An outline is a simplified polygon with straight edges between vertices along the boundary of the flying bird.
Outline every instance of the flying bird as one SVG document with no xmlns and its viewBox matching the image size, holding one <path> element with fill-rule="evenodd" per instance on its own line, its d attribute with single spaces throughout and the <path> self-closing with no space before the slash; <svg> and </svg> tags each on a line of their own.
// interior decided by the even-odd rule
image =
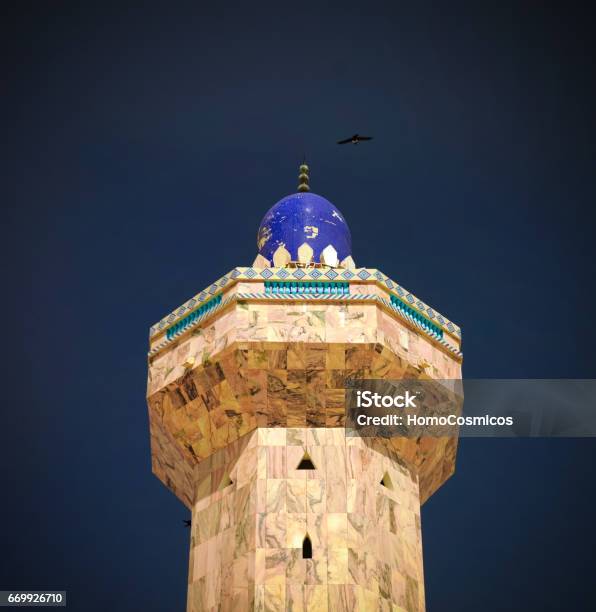
<svg viewBox="0 0 596 612">
<path fill-rule="evenodd" d="M 365 136 L 361 136 L 358 134 L 354 134 L 354 135 L 347 139 L 338 141 L 337 144 L 346 144 L 348 143 L 357 144 L 361 141 L 373 140 L 372 139 L 372 137 Z"/>
<path fill-rule="evenodd" d="M 191 527 L 191 520 L 184 520 L 185 527 Z"/>
</svg>

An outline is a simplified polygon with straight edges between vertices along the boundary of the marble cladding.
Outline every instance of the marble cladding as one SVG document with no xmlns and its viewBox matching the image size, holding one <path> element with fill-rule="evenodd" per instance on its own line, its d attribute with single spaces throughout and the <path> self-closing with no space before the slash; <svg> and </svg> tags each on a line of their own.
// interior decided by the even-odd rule
<svg viewBox="0 0 596 612">
<path fill-rule="evenodd" d="M 333 281 L 349 281 L 351 285 L 365 284 L 382 288 L 396 294 L 400 298 L 430 318 L 448 333 L 459 338 L 461 334 L 460 328 L 442 315 L 378 270 L 361 268 L 353 271 L 339 268 L 335 269 L 331 268 L 320 270 L 315 268 L 289 269 L 283 268 L 236 268 L 179 307 L 150 328 L 150 338 L 157 336 L 173 323 L 185 316 L 201 303 L 224 290 L 229 290 L 237 283 L 243 281 L 247 285 L 265 280 L 275 280 L 294 281 L 298 280 Z"/>
<path fill-rule="evenodd" d="M 234 303 L 211 319 L 168 345 L 165 350 L 150 358 L 148 394 L 184 375 L 184 364 L 188 356 L 199 362 L 206 361 L 236 342 L 301 342 L 324 343 L 334 342 L 357 343 L 379 343 L 385 345 L 397 355 L 414 364 L 425 362 L 432 365 L 431 377 L 447 379 L 459 378 L 461 370 L 461 361 L 439 344 L 410 326 L 406 322 L 383 310 L 377 304 L 359 303 L 324 302 L 288 303 L 272 301 L 253 303 Z"/>
<path fill-rule="evenodd" d="M 196 467 L 192 519 L 187 612 L 244 611 L 382 611 L 419 612 L 424 610 L 424 591 L 418 478 L 401 461 L 385 442 L 346 437 L 344 428 L 259 428 L 209 456 Z M 296 469 L 306 450 L 312 460 L 315 470 Z M 302 543 L 307 533 L 312 543 L 312 559 L 303 558 Z M 379 484 L 386 473 L 390 476 L 390 488 Z"/>
<path fill-rule="evenodd" d="M 237 281 L 235 285 L 224 292 L 223 297 L 225 303 L 229 298 L 236 300 L 238 295 L 264 295 L 265 289 L 263 281 Z M 386 289 L 371 283 L 359 283 L 351 282 L 350 287 L 350 293 L 351 297 L 360 296 L 375 296 L 388 300 L 389 294 Z M 304 304 L 310 306 L 320 306 L 324 308 L 337 307 L 343 302 L 328 302 L 322 301 L 314 304 L 305 298 L 304 302 L 297 300 L 292 304 L 298 306 Z M 454 334 L 444 330 L 444 340 L 455 349 L 459 350 L 461 345 L 461 339 Z M 150 348 L 154 349 L 162 344 L 165 338 L 165 331 L 155 334 L 150 341 Z M 280 308 L 287 304 L 273 296 L 268 296 L 268 303 L 275 307 Z M 406 324 L 400 316 L 391 310 L 385 310 L 386 314 L 402 324 Z M 241 299 L 239 305 L 235 300 L 233 304 L 240 306 L 246 304 L 252 305 L 253 301 L 263 302 L 263 297 L 258 301 L 255 296 L 254 300 Z M 220 314 L 215 314 L 207 319 L 207 325 L 211 324 L 214 319 L 219 318 Z M 353 307 L 361 305 L 360 303 L 348 304 Z M 377 305 L 376 307 L 381 311 L 381 307 Z M 204 324 L 198 324 L 201 329 Z"/>
<path fill-rule="evenodd" d="M 378 343 L 298 342 L 237 342 L 206 358 L 199 356 L 193 367 L 185 370 L 181 364 L 187 362 L 190 354 L 189 346 L 179 348 L 176 358 L 170 365 L 160 364 L 166 371 L 152 369 L 148 399 L 153 472 L 187 504 L 192 495 L 192 466 L 259 427 L 326 427 L 343 429 L 345 424 L 345 383 L 347 378 L 397 379 L 429 378 L 426 365 L 415 365 L 417 339 L 411 338 L 407 358 Z M 390 441 L 403 462 L 419 473 L 421 501 L 425 500 L 453 473 L 457 443 L 456 438 L 435 438 L 423 439 L 395 438 Z M 433 365 L 443 367 L 443 353 Z M 459 376 L 459 363 L 454 373 Z"/>
</svg>

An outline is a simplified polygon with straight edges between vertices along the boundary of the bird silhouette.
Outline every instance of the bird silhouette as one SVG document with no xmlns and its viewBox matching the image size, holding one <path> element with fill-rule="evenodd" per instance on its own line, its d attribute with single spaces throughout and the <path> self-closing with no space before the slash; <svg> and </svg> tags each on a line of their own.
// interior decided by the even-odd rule
<svg viewBox="0 0 596 612">
<path fill-rule="evenodd" d="M 357 144 L 362 141 L 372 140 L 373 137 L 363 136 L 358 135 L 360 134 L 354 134 L 354 135 L 347 139 L 338 141 L 337 144 L 346 144 L 348 143 Z"/>
</svg>

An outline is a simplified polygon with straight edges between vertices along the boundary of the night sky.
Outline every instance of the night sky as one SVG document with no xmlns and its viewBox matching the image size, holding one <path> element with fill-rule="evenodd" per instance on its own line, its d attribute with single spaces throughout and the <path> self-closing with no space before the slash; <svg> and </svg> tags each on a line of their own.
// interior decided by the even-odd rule
<svg viewBox="0 0 596 612">
<path fill-rule="evenodd" d="M 149 326 L 232 268 L 253 263 L 259 221 L 271 205 L 297 188 L 297 168 L 305 151 L 311 169 L 311 188 L 337 205 L 351 226 L 356 264 L 379 269 L 463 327 L 464 377 L 596 378 L 594 307 L 595 214 L 596 184 L 594 50 L 590 15 L 568 5 L 558 13 L 538 3 L 340 3 L 334 8 L 313 4 L 139 3 L 136 8 L 105 3 L 23 2 L 3 7 L 2 154 L 4 396 L 0 434 L 0 589 L 66 589 L 71 610 L 178 612 L 185 607 L 189 535 L 182 522 L 189 512 L 151 473 L 145 388 Z M 430 612 L 593 609 L 596 440 L 464 440 L 460 444 L 456 474 L 422 508 L 427 606 Z M 339 147 L 334 142 L 355 132 L 374 135 L 373 142 Z"/>
</svg>

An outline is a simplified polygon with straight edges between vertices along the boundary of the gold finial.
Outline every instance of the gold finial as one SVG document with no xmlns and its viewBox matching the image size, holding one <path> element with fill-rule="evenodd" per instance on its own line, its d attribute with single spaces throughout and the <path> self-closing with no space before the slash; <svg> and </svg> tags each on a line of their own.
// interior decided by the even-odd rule
<svg viewBox="0 0 596 612">
<path fill-rule="evenodd" d="M 299 179 L 298 192 L 307 192 L 310 190 L 309 185 L 309 168 L 304 161 L 300 166 L 299 171 Z"/>
</svg>

